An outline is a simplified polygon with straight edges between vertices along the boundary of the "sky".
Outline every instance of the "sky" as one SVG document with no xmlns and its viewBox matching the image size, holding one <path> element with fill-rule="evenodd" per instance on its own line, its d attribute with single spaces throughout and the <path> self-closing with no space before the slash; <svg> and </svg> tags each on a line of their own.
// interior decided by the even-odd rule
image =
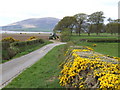
<svg viewBox="0 0 120 90">
<path fill-rule="evenodd" d="M 8 25 L 9 24 L 26 19 L 33 18 L 51 17 L 53 17 L 61 19 L 66 16 L 72 16 L 79 13 L 84 13 L 88 14 L 88 15 L 98 11 L 103 11 L 106 18 L 106 19 L 110 17 L 113 19 L 118 19 L 118 4 L 119 0 L 0 0 L 0 26 Z"/>
</svg>

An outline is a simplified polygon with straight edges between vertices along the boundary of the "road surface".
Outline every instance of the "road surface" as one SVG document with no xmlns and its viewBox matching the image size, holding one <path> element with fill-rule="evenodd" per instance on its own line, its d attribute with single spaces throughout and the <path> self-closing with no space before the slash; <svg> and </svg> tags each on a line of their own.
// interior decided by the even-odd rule
<svg viewBox="0 0 120 90">
<path fill-rule="evenodd" d="M 17 76 L 24 70 L 32 65 L 37 61 L 39 60 L 44 56 L 53 48 L 56 46 L 63 44 L 66 44 L 64 43 L 59 42 L 55 42 L 51 44 L 49 44 L 39 49 L 28 54 L 12 60 L 2 64 L 0 64 L 0 72 L 1 70 L 0 75 L 0 82 L 1 80 L 0 85 L 0 87 L 3 88 L 5 86 L 13 79 Z"/>
</svg>

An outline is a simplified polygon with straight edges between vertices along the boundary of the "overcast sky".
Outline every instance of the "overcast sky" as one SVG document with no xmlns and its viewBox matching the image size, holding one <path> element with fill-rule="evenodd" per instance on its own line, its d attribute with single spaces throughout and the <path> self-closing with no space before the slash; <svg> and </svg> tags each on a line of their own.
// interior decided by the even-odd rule
<svg viewBox="0 0 120 90">
<path fill-rule="evenodd" d="M 53 17 L 61 19 L 65 16 L 72 16 L 79 13 L 83 13 L 90 14 L 97 11 L 102 11 L 104 12 L 104 16 L 108 18 L 110 17 L 114 19 L 117 19 L 118 17 L 118 4 L 119 0 L 0 0 L 0 26 L 6 25 L 9 24 L 26 19 L 31 18 L 36 18 L 49 17 Z"/>
</svg>

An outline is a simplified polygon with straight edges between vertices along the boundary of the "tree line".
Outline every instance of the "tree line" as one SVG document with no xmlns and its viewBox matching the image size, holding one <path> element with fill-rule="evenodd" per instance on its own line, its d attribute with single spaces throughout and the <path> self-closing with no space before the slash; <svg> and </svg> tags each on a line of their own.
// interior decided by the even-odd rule
<svg viewBox="0 0 120 90">
<path fill-rule="evenodd" d="M 108 23 L 106 24 L 104 24 L 104 21 L 105 17 L 103 12 L 101 11 L 97 12 L 95 12 L 90 15 L 88 15 L 84 13 L 80 13 L 73 16 L 67 16 L 60 20 L 56 26 L 54 27 L 53 31 L 55 32 L 59 32 L 66 31 L 66 30 L 70 32 L 72 36 L 72 33 L 75 33 L 80 36 L 82 32 L 83 33 L 88 33 L 89 37 L 91 33 L 96 33 L 96 35 L 99 35 L 101 33 L 109 33 L 114 34 L 119 33 L 120 25 L 120 19 L 113 20 L 110 18 L 107 19 Z"/>
</svg>

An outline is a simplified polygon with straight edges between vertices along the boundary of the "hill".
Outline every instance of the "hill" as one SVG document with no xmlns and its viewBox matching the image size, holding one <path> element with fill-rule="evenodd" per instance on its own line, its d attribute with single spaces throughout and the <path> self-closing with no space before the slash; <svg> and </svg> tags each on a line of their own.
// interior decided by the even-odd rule
<svg viewBox="0 0 120 90">
<path fill-rule="evenodd" d="M 2 26 L 2 30 L 6 30 L 19 31 L 52 31 L 54 27 L 59 21 L 59 19 L 51 17 L 47 17 L 43 18 L 32 18 L 24 20 L 17 22 L 4 26 Z"/>
</svg>

